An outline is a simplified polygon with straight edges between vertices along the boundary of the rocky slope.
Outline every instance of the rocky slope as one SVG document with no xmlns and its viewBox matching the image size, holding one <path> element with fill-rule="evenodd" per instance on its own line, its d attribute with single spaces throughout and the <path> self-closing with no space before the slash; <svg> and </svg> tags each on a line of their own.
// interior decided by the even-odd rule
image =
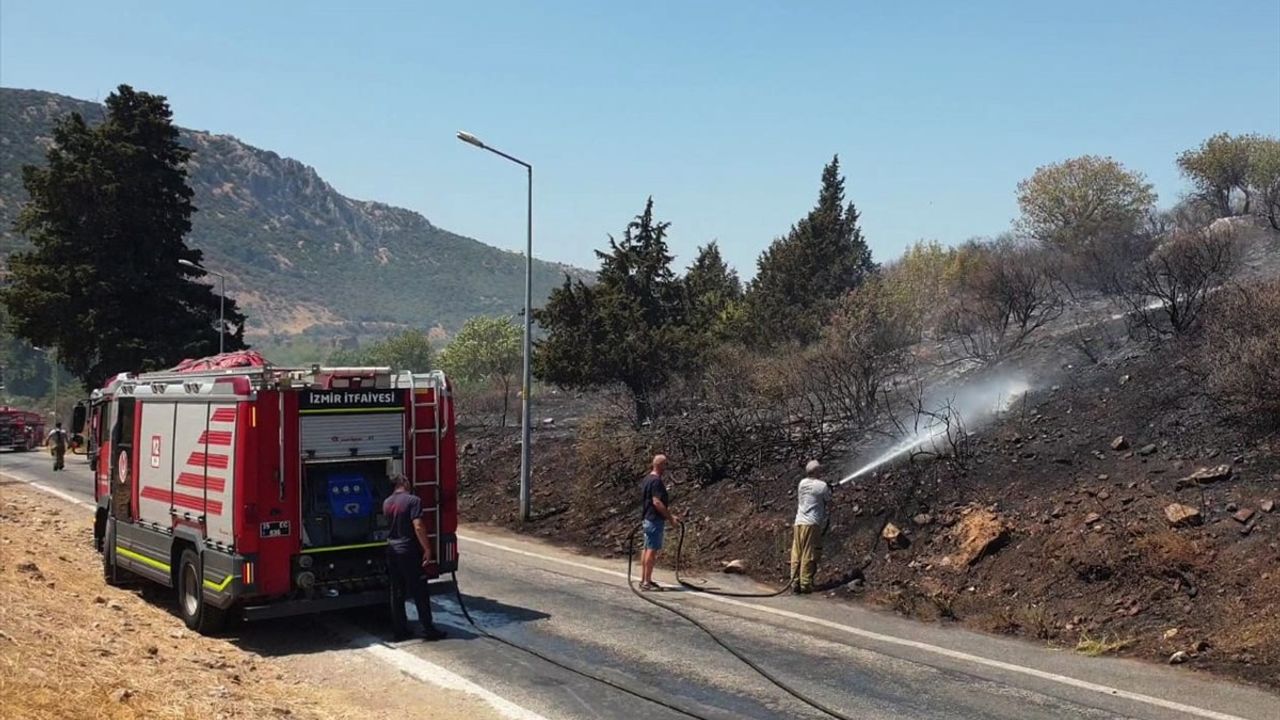
<svg viewBox="0 0 1280 720">
<path fill-rule="evenodd" d="M 513 313 L 523 305 L 523 257 L 441 229 L 417 213 L 376 202 L 351 199 L 339 193 L 306 164 L 246 144 L 231 136 L 184 129 L 181 137 L 195 152 L 188 169 L 198 210 L 188 242 L 205 251 L 209 267 L 228 273 L 228 289 L 249 312 L 252 334 L 313 332 L 384 333 L 390 324 L 455 329 L 468 317 L 483 313 Z M 93 122 L 102 120 L 103 106 L 43 91 L 0 88 L 0 260 L 27 242 L 11 228 L 26 194 L 21 184 L 21 165 L 42 162 L 54 120 L 75 111 Z M 534 269 L 535 297 L 544 297 L 565 275 L 584 276 L 583 270 L 539 261 Z"/>
</svg>

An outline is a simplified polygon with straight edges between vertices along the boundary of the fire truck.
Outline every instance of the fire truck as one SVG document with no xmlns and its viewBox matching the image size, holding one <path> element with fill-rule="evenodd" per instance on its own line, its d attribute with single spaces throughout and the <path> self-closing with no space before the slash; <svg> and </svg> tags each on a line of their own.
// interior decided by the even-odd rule
<svg viewBox="0 0 1280 720">
<path fill-rule="evenodd" d="M 7 406 L 0 406 L 0 451 L 32 451 L 44 441 L 45 433 L 45 422 L 40 414 Z"/>
<path fill-rule="evenodd" d="M 91 397 L 86 413 L 77 413 L 76 424 L 86 424 L 97 504 L 94 532 L 106 582 L 114 585 L 136 576 L 176 589 L 179 613 L 189 628 L 204 633 L 216 632 L 233 612 L 254 620 L 381 604 L 389 607 L 400 624 L 404 622 L 404 599 L 392 597 L 385 559 L 388 520 L 380 511 L 396 474 L 404 474 L 421 500 L 433 550 L 428 580 L 457 570 L 457 465 L 450 386 L 442 373 L 415 374 L 379 367 L 279 368 L 248 352 L 180 366 L 172 371 L 117 375 Z"/>
</svg>

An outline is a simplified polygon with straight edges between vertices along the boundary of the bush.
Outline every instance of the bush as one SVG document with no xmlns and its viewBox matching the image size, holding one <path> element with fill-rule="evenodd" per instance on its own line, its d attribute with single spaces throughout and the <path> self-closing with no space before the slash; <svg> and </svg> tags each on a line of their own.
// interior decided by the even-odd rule
<svg viewBox="0 0 1280 720">
<path fill-rule="evenodd" d="M 909 368 L 911 358 L 910 347 L 921 338 L 921 316 L 918 308 L 904 299 L 889 282 L 877 278 L 869 281 L 842 300 L 824 331 L 822 341 L 808 356 L 806 372 L 820 382 L 814 391 L 828 397 L 842 426 L 870 423 L 877 415 L 883 394 L 893 379 Z"/>
<path fill-rule="evenodd" d="M 1212 293 L 1229 280 L 1238 265 L 1240 257 L 1240 243 L 1232 230 L 1215 232 L 1209 229 L 1195 231 L 1179 230 L 1148 258 L 1139 264 L 1126 281 L 1123 297 L 1137 321 L 1151 333 L 1185 335 L 1199 328 L 1202 313 L 1209 301 Z"/>
<path fill-rule="evenodd" d="M 589 511 L 599 509 L 601 502 L 613 502 L 617 497 L 634 498 L 639 503 L 639 482 L 652 458 L 653 452 L 651 439 L 622 420 L 601 415 L 594 415 L 584 419 L 575 442 L 577 469 L 569 479 L 571 506 Z"/>
<path fill-rule="evenodd" d="M 760 395 L 760 385 L 772 370 L 767 361 L 740 348 L 725 347 L 713 354 L 705 371 L 695 378 L 688 379 L 671 392 L 683 400 L 679 409 L 668 407 L 661 428 L 669 446 L 695 481 L 704 486 L 724 480 L 743 476 L 767 460 L 782 443 L 779 409 Z"/>
<path fill-rule="evenodd" d="M 459 382 L 454 385 L 453 392 L 458 413 L 457 421 L 460 426 L 483 427 L 505 427 L 509 424 L 519 426 L 520 406 L 511 407 L 508 390 L 499 383 L 487 381 Z"/>
<path fill-rule="evenodd" d="M 1272 279 L 1256 285 L 1223 291 L 1205 315 L 1204 333 L 1192 358 L 1192 367 L 1203 382 L 1202 386 L 1211 397 L 1230 409 L 1232 413 L 1267 425 L 1274 429 L 1280 427 L 1280 321 L 1280 279 Z"/>
<path fill-rule="evenodd" d="M 1063 301 L 1059 292 L 1049 251 L 1008 238 L 989 244 L 972 243 L 961 249 L 955 283 L 956 303 L 944 319 L 943 328 L 961 357 L 984 363 L 994 362 L 1019 350 L 1036 331 L 1062 314 Z"/>
</svg>

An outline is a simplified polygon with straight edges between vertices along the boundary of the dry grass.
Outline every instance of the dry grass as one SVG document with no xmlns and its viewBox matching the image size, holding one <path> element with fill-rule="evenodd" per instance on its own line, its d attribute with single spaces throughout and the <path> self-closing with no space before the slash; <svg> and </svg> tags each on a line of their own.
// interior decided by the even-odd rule
<svg viewBox="0 0 1280 720">
<path fill-rule="evenodd" d="M 406 717 L 407 707 L 390 707 L 401 703 L 378 697 L 377 701 L 316 682 L 320 675 L 331 675 L 326 668 L 305 667 L 288 658 L 259 656 L 222 639 L 201 637 L 187 630 L 176 616 L 166 611 L 167 593 L 150 603 L 135 590 L 109 588 L 102 583 L 99 557 L 91 545 L 91 515 L 13 482 L 0 480 L 0 704 L 2 717 L 29 720 L 96 718 L 104 720 L 162 719 L 377 718 Z M 432 717 L 469 718 L 492 717 L 484 708 L 434 688 L 441 704 Z M 374 673 L 397 676 L 356 650 L 342 656 L 357 663 L 355 682 Z M 421 691 L 412 681 L 397 679 L 405 686 L 389 690 L 396 695 Z"/>
<path fill-rule="evenodd" d="M 1171 567 L 1181 570 L 1194 570 L 1204 564 L 1204 553 L 1197 542 L 1168 528 L 1159 528 L 1139 535 L 1135 538 L 1135 545 L 1145 569 L 1150 573 L 1157 575 L 1165 574 Z"/>
<path fill-rule="evenodd" d="M 1135 638 L 1123 638 L 1104 635 L 1100 638 L 1092 638 L 1086 633 L 1081 635 L 1075 649 L 1079 653 L 1089 657 L 1097 657 L 1116 653 L 1136 643 Z"/>
</svg>

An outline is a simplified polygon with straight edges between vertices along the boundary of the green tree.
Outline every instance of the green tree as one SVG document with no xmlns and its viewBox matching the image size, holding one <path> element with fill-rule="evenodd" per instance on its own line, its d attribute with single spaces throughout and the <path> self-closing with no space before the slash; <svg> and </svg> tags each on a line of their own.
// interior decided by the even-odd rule
<svg viewBox="0 0 1280 720">
<path fill-rule="evenodd" d="M 503 399 L 501 426 L 505 427 L 509 411 L 511 390 L 521 366 L 522 356 L 521 350 L 522 330 L 511 318 L 503 316 L 480 316 L 469 319 L 441 354 L 440 363 L 447 374 L 465 383 L 491 382 L 502 389 Z"/>
<path fill-rule="evenodd" d="M 1259 212 L 1267 217 L 1273 229 L 1280 230 L 1280 139 L 1266 137 L 1257 139 L 1252 149 L 1248 178 L 1248 184 L 1258 201 Z"/>
<path fill-rule="evenodd" d="M 652 419 L 654 395 L 677 373 L 689 367 L 695 360 L 685 313 L 683 287 L 670 268 L 671 259 L 665 239 L 670 223 L 654 221 L 652 197 L 641 214 L 629 224 L 620 242 L 610 236 L 609 251 L 596 253 L 602 264 L 595 285 L 566 280 L 563 286 L 553 291 L 545 307 L 535 312 L 534 317 L 547 336 L 536 344 L 535 368 L 540 378 L 563 387 L 587 388 L 621 383 L 631 394 L 637 424 Z"/>
<path fill-rule="evenodd" d="M 1239 214 L 1249 214 L 1252 196 L 1249 180 L 1250 163 L 1258 136 L 1249 134 L 1234 136 L 1227 133 L 1220 133 L 1205 140 L 1198 148 L 1185 151 L 1178 156 L 1177 163 L 1184 175 L 1192 182 L 1200 196 L 1211 203 L 1222 217 L 1234 215 L 1233 198 L 1237 193 L 1244 199 Z"/>
<path fill-rule="evenodd" d="M 24 166 L 23 183 L 31 199 L 18 216 L 17 229 L 31 239 L 33 249 L 11 257 L 12 282 L 0 295 L 10 314 L 12 333 L 36 345 L 55 349 L 66 368 L 94 388 L 118 371 L 166 368 L 185 358 L 216 353 L 219 341 L 219 301 L 210 286 L 195 281 L 206 273 L 179 264 L 180 259 L 199 264 L 203 254 L 185 245 L 193 208 L 185 167 L 191 152 L 179 144 L 166 99 L 121 85 L 106 101 L 107 118 L 93 129 L 76 113 L 57 122 L 45 167 Z M 243 317 L 232 300 L 226 301 L 227 350 L 243 349 Z"/>
<path fill-rule="evenodd" d="M 407 329 L 367 347 L 363 354 L 368 364 L 376 366 L 389 366 L 396 370 L 423 373 L 430 371 L 434 366 L 434 350 L 425 331 L 413 329 Z"/>
<path fill-rule="evenodd" d="M 684 284 L 690 325 L 697 332 L 713 339 L 724 339 L 727 327 L 732 323 L 736 305 L 740 303 L 743 295 L 742 285 L 737 274 L 723 259 L 715 241 L 699 249 L 697 257 L 685 275 Z"/>
<path fill-rule="evenodd" d="M 852 202 L 845 204 L 844 181 L 837 156 L 824 168 L 818 203 L 808 215 L 793 226 L 787 236 L 775 240 L 759 258 L 757 274 L 747 290 L 746 324 L 749 329 L 747 339 L 769 345 L 787 341 L 812 342 L 819 337 L 822 325 L 840 298 L 859 285 L 876 270 L 858 224 L 859 214 Z"/>
<path fill-rule="evenodd" d="M 950 275 L 956 270 L 957 250 L 944 247 L 936 241 L 925 241 L 921 240 L 909 247 L 900 258 L 882 269 L 881 277 L 883 286 L 879 290 L 893 306 L 901 310 L 903 317 L 911 318 L 911 327 L 922 330 L 935 328 L 950 302 L 950 289 L 953 283 Z"/>
<path fill-rule="evenodd" d="M 1021 211 L 1020 228 L 1036 239 L 1070 253 L 1086 251 L 1099 243 L 1132 235 L 1156 203 L 1157 195 L 1141 173 L 1131 171 L 1110 157 L 1083 156 L 1038 168 L 1033 175 L 1018 184 L 1017 200 Z"/>
</svg>

